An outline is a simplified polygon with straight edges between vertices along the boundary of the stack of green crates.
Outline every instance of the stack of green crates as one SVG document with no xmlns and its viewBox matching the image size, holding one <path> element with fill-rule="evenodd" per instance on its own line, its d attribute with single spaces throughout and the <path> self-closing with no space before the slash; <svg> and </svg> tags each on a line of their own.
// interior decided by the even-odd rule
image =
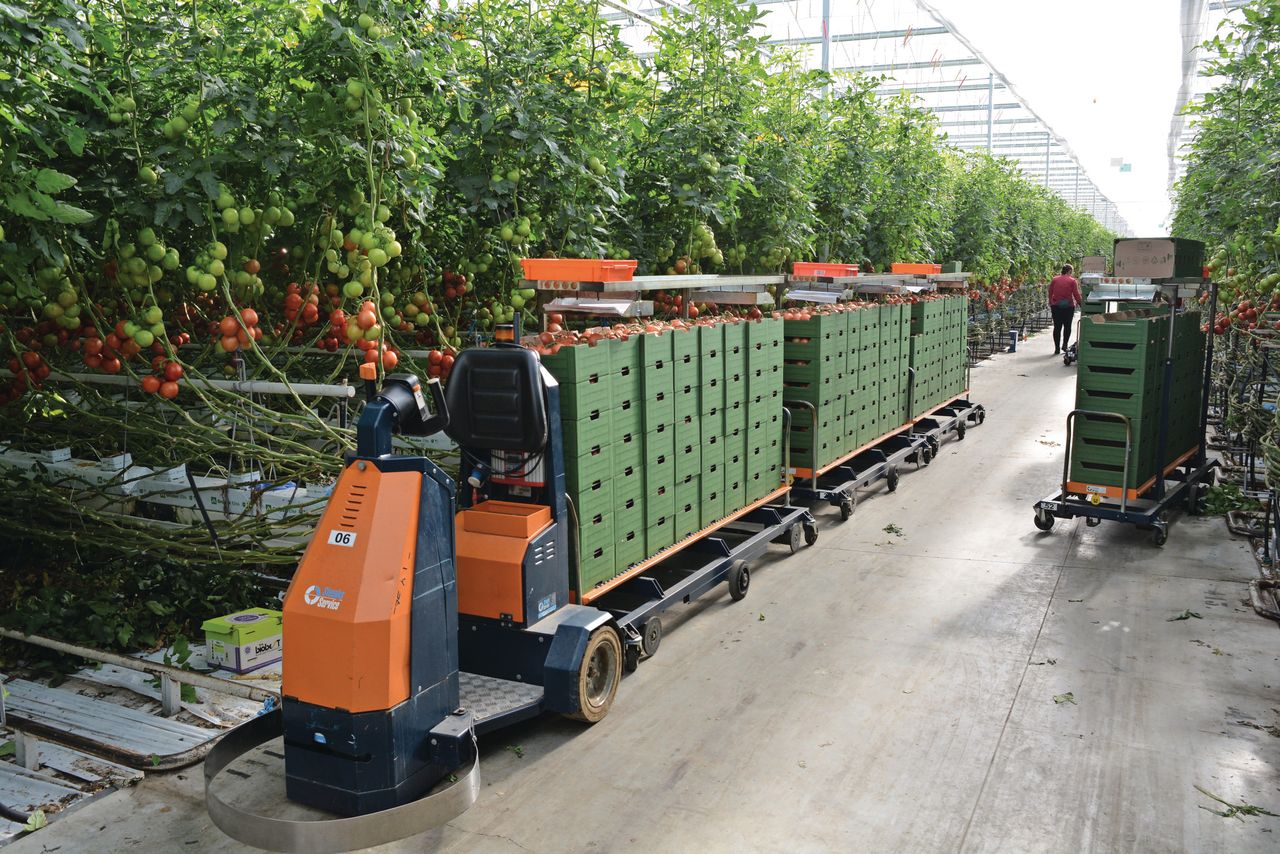
<svg viewBox="0 0 1280 854">
<path fill-rule="evenodd" d="M 841 456 L 847 445 L 845 432 L 847 359 L 846 350 L 848 320 L 844 312 L 814 313 L 809 319 L 789 319 L 784 321 L 783 364 L 783 396 L 799 405 L 787 405 L 792 412 L 790 466 L 811 469 L 820 467 Z M 879 326 L 870 331 L 871 337 L 878 342 Z M 865 363 L 859 375 L 868 373 Z"/>
<path fill-rule="evenodd" d="M 581 590 L 588 590 L 776 489 L 782 482 L 782 320 L 766 319 L 758 322 L 720 323 L 600 342 L 595 346 L 564 347 L 541 361 L 559 382 L 567 493 L 578 522 L 575 551 L 579 565 Z"/>
<path fill-rule="evenodd" d="M 1070 479 L 1077 483 L 1138 489 L 1156 476 L 1161 404 L 1164 387 L 1164 360 L 1169 351 L 1169 316 L 1167 311 L 1149 310 L 1087 317 L 1081 325 L 1076 409 L 1122 414 L 1130 418 L 1128 475 L 1125 479 L 1125 427 L 1119 420 L 1082 414 L 1075 419 L 1071 451 Z M 1173 373 L 1164 461 L 1167 466 L 1198 445 L 1205 336 L 1199 330 L 1199 312 L 1186 312 L 1173 319 Z"/>
<path fill-rule="evenodd" d="M 614 523 L 617 517 L 617 491 L 624 479 L 614 480 L 633 444 L 618 440 L 633 427 L 636 410 L 630 396 L 632 378 L 638 376 L 625 351 L 604 345 L 561 348 L 555 355 L 542 356 L 542 363 L 558 381 L 567 493 L 579 523 L 577 547 L 583 582 L 610 577 L 615 561 Z"/>
<path fill-rule="evenodd" d="M 759 500 L 777 489 L 784 482 L 782 417 L 784 388 L 784 320 L 773 318 L 744 324 L 746 353 L 746 420 L 743 481 L 745 505 Z"/>
<path fill-rule="evenodd" d="M 914 418 L 960 395 L 965 390 L 967 365 L 967 298 L 958 296 L 921 301 L 911 305 L 910 366 L 914 374 L 909 416 Z"/>
</svg>

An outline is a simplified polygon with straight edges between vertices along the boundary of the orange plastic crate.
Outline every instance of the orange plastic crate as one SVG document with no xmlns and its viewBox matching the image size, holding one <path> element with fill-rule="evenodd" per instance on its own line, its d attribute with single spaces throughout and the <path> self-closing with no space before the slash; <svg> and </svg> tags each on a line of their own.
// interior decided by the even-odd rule
<svg viewBox="0 0 1280 854">
<path fill-rule="evenodd" d="M 941 265 L 932 263 L 892 263 L 891 268 L 891 274 L 913 275 L 924 274 L 940 274 L 942 271 Z"/>
<path fill-rule="evenodd" d="M 630 281 L 638 264 L 636 260 L 591 259 L 560 259 L 529 258 L 520 260 L 527 280 L 538 281 L 585 282 L 611 282 Z"/>
<path fill-rule="evenodd" d="M 856 276 L 859 272 L 859 265 L 854 264 L 800 262 L 794 262 L 792 273 L 795 276 L 831 277 L 831 278 Z"/>
</svg>

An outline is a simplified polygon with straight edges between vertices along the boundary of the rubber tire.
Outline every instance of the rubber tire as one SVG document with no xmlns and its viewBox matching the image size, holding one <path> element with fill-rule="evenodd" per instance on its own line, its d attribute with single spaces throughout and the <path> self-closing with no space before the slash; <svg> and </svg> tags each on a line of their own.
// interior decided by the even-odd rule
<svg viewBox="0 0 1280 854">
<path fill-rule="evenodd" d="M 932 446 L 927 444 L 918 452 L 920 459 L 920 465 L 927 466 L 932 462 L 933 456 Z"/>
<path fill-rule="evenodd" d="M 958 441 L 963 441 L 966 435 L 967 427 L 965 422 L 962 420 L 956 424 L 956 433 Z"/>
<path fill-rule="evenodd" d="M 978 424 L 984 423 L 986 415 L 985 414 L 985 409 L 979 409 L 977 414 L 977 418 Z"/>
<path fill-rule="evenodd" d="M 793 555 L 801 550 L 803 542 L 803 532 L 799 524 L 794 524 L 788 529 L 787 544 Z"/>
<path fill-rule="evenodd" d="M 1201 514 L 1204 502 L 1203 496 L 1204 488 L 1200 483 L 1190 483 L 1187 488 L 1186 506 L 1188 514 L 1193 516 Z"/>
<path fill-rule="evenodd" d="M 1162 547 L 1167 543 L 1168 537 L 1168 527 L 1167 523 L 1158 523 L 1152 527 L 1151 537 L 1152 543 L 1155 547 Z"/>
<path fill-rule="evenodd" d="M 888 492 L 895 492 L 898 487 L 900 476 L 899 472 L 896 466 L 893 466 L 886 474 L 886 486 Z"/>
<path fill-rule="evenodd" d="M 1046 532 L 1052 530 L 1055 521 L 1055 517 L 1044 511 L 1037 510 L 1035 514 L 1034 521 L 1035 526 L 1038 530 Z"/>
<path fill-rule="evenodd" d="M 622 644 L 616 630 L 611 626 L 605 626 L 595 630 L 590 636 L 579 667 L 578 680 L 578 694 L 579 710 L 565 715 L 572 719 L 592 724 L 597 723 L 607 715 L 616 696 L 624 665 Z M 595 703 L 589 699 L 589 684 L 594 669 L 600 662 L 596 661 L 596 652 L 601 652 L 605 675 L 611 682 L 605 695 Z"/>
<path fill-rule="evenodd" d="M 841 521 L 846 521 L 852 516 L 855 504 L 854 501 L 846 496 L 840 503 L 839 506 Z"/>
<path fill-rule="evenodd" d="M 1086 525 L 1088 527 L 1096 527 L 1100 525 L 1103 519 L 1096 517 L 1085 517 Z"/>
<path fill-rule="evenodd" d="M 645 621 L 641 629 L 641 649 L 645 658 L 652 658 L 659 649 L 663 634 L 663 625 L 659 617 L 655 616 Z"/>
<path fill-rule="evenodd" d="M 750 584 L 750 570 L 746 561 L 739 559 L 731 564 L 727 578 L 730 596 L 733 601 L 741 601 L 747 594 Z"/>
<path fill-rule="evenodd" d="M 816 524 L 807 522 L 803 523 L 804 538 L 807 546 L 812 546 L 817 542 L 819 534 Z"/>
</svg>

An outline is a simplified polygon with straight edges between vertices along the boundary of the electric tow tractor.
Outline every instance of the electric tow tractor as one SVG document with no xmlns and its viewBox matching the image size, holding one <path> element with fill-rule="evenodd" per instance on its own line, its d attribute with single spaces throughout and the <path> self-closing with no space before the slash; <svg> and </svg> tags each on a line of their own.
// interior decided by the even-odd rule
<svg viewBox="0 0 1280 854">
<path fill-rule="evenodd" d="M 558 384 L 530 349 L 499 343 L 458 353 L 446 390 L 410 375 L 389 375 L 377 389 L 371 365 L 362 367 L 367 400 L 356 427 L 356 441 L 284 599 L 282 703 L 223 736 L 204 761 L 206 802 L 211 819 L 226 835 L 259 848 L 291 852 L 347 851 L 397 840 L 437 827 L 465 811 L 479 795 L 477 735 L 550 711 L 592 724 L 608 714 L 623 674 L 654 653 L 662 636 L 661 613 L 726 585 L 734 601 L 746 595 L 750 561 L 762 555 L 770 542 L 813 544 L 818 532 L 809 510 L 785 504 L 786 486 L 589 591 L 578 592 L 574 512 L 566 497 Z M 343 818 L 316 815 L 299 820 L 242 808 L 230 789 L 257 791 L 251 775 L 279 755 L 266 748 L 235 769 L 240 783 L 216 778 L 238 758 L 282 736 L 287 800 Z M 393 453 L 393 434 L 422 437 L 441 431 L 458 445 L 462 462 L 454 478 L 424 457 Z M 429 795 L 449 777 L 453 784 Z"/>
<path fill-rule="evenodd" d="M 227 835 L 256 847 L 281 851 L 342 851 L 382 844 L 439 826 L 471 806 L 480 790 L 475 735 L 550 710 L 592 723 L 607 715 L 623 673 L 623 648 L 618 621 L 606 611 L 570 601 L 569 528 L 564 487 L 558 389 L 532 351 L 513 346 L 463 350 L 456 359 L 446 394 L 435 379 L 424 384 L 412 375 L 387 376 L 379 390 L 364 371 L 368 401 L 356 426 L 357 440 L 284 599 L 282 699 L 279 706 L 226 735 L 205 762 L 206 800 L 211 819 Z M 349 818 L 295 821 L 248 812 L 222 799 L 213 783 L 219 772 L 246 751 L 282 735 L 286 794 L 290 801 Z M 464 461 L 456 480 L 424 457 L 393 454 L 392 435 L 425 436 L 443 430 L 459 447 Z M 450 775 L 458 781 L 435 795 L 425 794 Z M 529 486 L 525 475 L 536 468 L 541 486 Z"/>
</svg>

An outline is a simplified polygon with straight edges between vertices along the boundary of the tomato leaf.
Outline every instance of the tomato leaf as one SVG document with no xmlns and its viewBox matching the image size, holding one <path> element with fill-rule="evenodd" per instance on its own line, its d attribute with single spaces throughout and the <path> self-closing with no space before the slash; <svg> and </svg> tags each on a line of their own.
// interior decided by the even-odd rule
<svg viewBox="0 0 1280 854">
<path fill-rule="evenodd" d="M 44 193 L 56 194 L 75 185 L 76 181 L 73 177 L 49 168 L 40 168 L 34 174 L 34 182 L 37 189 Z"/>
</svg>

